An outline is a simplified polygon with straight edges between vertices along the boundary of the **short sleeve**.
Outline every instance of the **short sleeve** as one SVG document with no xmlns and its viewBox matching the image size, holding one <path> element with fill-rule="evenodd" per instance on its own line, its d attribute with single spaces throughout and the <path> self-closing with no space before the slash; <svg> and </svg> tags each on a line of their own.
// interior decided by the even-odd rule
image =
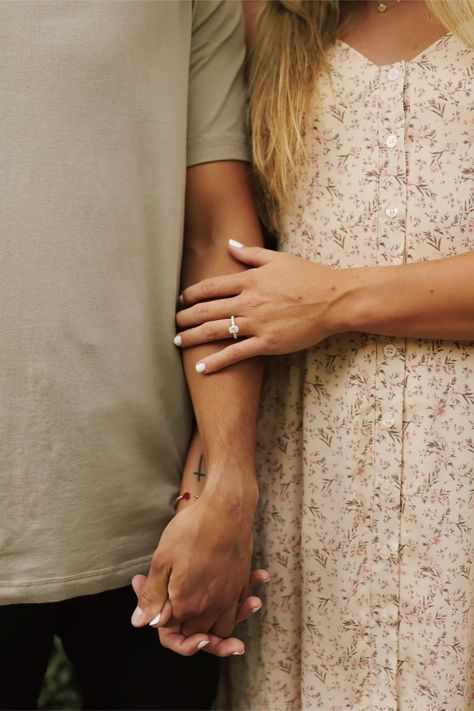
<svg viewBox="0 0 474 711">
<path fill-rule="evenodd" d="M 246 115 L 247 92 L 243 72 L 245 53 L 245 42 L 241 7 L 241 3 L 233 0 L 195 0 L 193 7 L 193 25 L 190 62 L 188 110 L 187 153 L 187 166 L 221 160 L 249 160 L 249 154 Z"/>
</svg>

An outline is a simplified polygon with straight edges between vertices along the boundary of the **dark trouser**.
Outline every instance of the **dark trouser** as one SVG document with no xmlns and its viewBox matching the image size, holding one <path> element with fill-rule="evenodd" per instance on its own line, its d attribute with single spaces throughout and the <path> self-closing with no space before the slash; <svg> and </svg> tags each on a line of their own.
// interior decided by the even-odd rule
<svg viewBox="0 0 474 711">
<path fill-rule="evenodd" d="M 218 660 L 205 652 L 198 652 L 194 657 L 184 658 L 161 647 L 156 631 L 150 628 L 134 629 L 130 623 L 130 616 L 136 604 L 136 598 L 130 587 L 94 595 L 81 597 L 55 603 L 25 604 L 0 606 L 0 709 L 9 711 L 35 709 L 52 647 L 53 635 L 61 638 L 66 653 L 73 665 L 82 696 L 84 709 L 98 711 L 110 709 L 138 711 L 142 710 L 193 711 L 210 708 L 215 694 L 218 674 Z"/>
</svg>

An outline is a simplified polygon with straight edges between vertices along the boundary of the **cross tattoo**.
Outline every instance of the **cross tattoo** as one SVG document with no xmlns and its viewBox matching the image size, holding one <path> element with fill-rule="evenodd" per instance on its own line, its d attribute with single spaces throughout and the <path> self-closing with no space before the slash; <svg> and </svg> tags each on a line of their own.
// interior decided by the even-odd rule
<svg viewBox="0 0 474 711">
<path fill-rule="evenodd" d="M 203 473 L 202 468 L 202 464 L 204 455 L 202 454 L 201 454 L 199 462 L 198 471 L 193 472 L 193 473 L 197 478 L 198 482 L 200 482 L 201 478 L 207 476 Z"/>
</svg>

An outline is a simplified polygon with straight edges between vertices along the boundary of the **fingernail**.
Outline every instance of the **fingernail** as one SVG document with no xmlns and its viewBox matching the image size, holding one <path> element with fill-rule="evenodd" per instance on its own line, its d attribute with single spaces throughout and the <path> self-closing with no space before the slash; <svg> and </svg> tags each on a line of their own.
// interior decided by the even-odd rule
<svg viewBox="0 0 474 711">
<path fill-rule="evenodd" d="M 262 579 L 262 583 L 266 583 L 270 582 L 271 578 L 270 580 L 270 577 L 265 577 L 267 578 Z"/>
<path fill-rule="evenodd" d="M 134 612 L 133 613 L 131 620 L 132 624 L 138 626 L 143 623 L 145 618 L 145 614 L 141 608 L 137 606 Z"/>
<path fill-rule="evenodd" d="M 149 625 L 152 626 L 158 624 L 160 620 L 161 616 L 161 612 L 160 611 L 149 623 Z"/>
<path fill-rule="evenodd" d="M 262 605 L 259 606 L 254 608 L 253 607 L 251 611 L 252 613 L 253 614 L 259 611 L 262 607 Z"/>
<path fill-rule="evenodd" d="M 236 652 L 238 651 L 232 653 L 233 656 L 241 656 L 245 654 L 245 649 L 239 652 Z"/>
<path fill-rule="evenodd" d="M 182 338 L 180 335 L 176 335 L 173 340 L 175 346 L 181 346 L 182 344 Z"/>
<path fill-rule="evenodd" d="M 206 369 L 206 364 L 202 362 L 196 364 L 195 368 L 198 373 L 203 373 Z"/>
<path fill-rule="evenodd" d="M 177 302 L 180 307 L 184 306 L 184 298 L 182 294 L 181 293 L 178 297 L 178 298 Z"/>
<path fill-rule="evenodd" d="M 233 239 L 229 239 L 229 245 L 236 248 L 240 248 L 239 249 L 244 247 L 244 245 L 238 241 Z"/>
<path fill-rule="evenodd" d="M 203 640 L 197 645 L 197 649 L 200 650 L 202 649 L 209 644 L 210 640 Z"/>
</svg>

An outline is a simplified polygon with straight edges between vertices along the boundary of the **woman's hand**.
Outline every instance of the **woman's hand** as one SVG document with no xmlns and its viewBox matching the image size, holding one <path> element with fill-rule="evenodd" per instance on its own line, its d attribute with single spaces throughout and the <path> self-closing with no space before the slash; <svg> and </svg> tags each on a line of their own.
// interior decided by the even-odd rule
<svg viewBox="0 0 474 711">
<path fill-rule="evenodd" d="M 220 351 L 200 361 L 195 367 L 198 372 L 211 373 L 242 360 L 257 356 L 289 353 L 304 349 L 344 329 L 337 306 L 345 293 L 345 270 L 334 269 L 290 255 L 256 247 L 247 248 L 230 239 L 229 249 L 235 259 L 254 268 L 240 273 L 207 279 L 186 289 L 181 298 L 182 309 L 177 314 L 178 333 L 174 343 L 184 348 L 213 341 L 225 341 L 232 337 L 229 332 L 230 316 L 234 315 L 242 340 L 232 341 Z"/>
</svg>

